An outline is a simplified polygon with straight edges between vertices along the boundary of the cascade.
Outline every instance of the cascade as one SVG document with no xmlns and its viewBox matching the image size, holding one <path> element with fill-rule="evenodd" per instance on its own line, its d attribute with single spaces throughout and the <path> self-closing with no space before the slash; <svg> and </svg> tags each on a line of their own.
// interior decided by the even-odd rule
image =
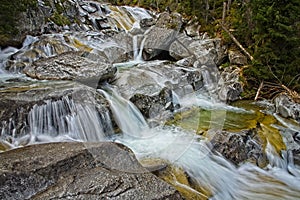
<svg viewBox="0 0 300 200">
<path fill-rule="evenodd" d="M 131 60 L 127 62 L 119 63 L 115 63 L 114 66 L 121 68 L 128 68 L 132 67 L 136 65 L 144 62 L 142 55 L 145 42 L 146 38 L 147 37 L 144 37 L 141 43 L 140 48 L 138 48 L 138 37 L 143 35 L 133 35 L 132 38 L 133 47 L 132 45 L 133 56 L 133 60 Z"/>
<path fill-rule="evenodd" d="M 64 97 L 60 100 L 53 101 L 51 100 L 46 100 L 45 104 L 33 106 L 28 115 L 28 130 L 23 130 L 20 137 L 17 137 L 16 134 L 9 135 L 9 133 L 16 131 L 12 120 L 2 128 L 1 134 L 2 138 L 6 138 L 6 140 L 10 140 L 12 146 L 24 145 L 33 143 L 48 142 L 69 140 L 88 141 L 103 141 L 105 137 L 113 133 L 113 129 L 108 110 L 102 109 L 101 112 L 97 110 L 95 106 L 91 104 L 85 104 L 74 102 L 70 97 Z"/>
<path fill-rule="evenodd" d="M 107 86 L 106 85 L 105 90 L 97 90 L 101 93 L 106 97 L 110 104 L 115 120 L 119 127 L 125 135 L 139 138 L 143 136 L 144 132 L 148 130 L 149 129 L 148 125 L 143 116 L 137 108 L 128 100 L 127 100 L 117 93 L 118 92 L 111 87 Z"/>
<path fill-rule="evenodd" d="M 133 41 L 133 54 L 134 60 L 136 60 L 139 54 L 138 48 L 138 44 L 137 37 L 139 36 L 135 35 L 132 37 Z"/>
<path fill-rule="evenodd" d="M 2 50 L 0 47 L 0 74 L 7 74 L 6 70 L 3 68 L 5 68 L 5 64 L 10 56 L 17 52 L 19 50 L 16 48 L 12 47 L 8 47 Z"/>
<path fill-rule="evenodd" d="M 139 21 L 143 19 L 152 18 L 152 17 L 145 9 L 138 7 L 123 6 L 134 18 L 137 21 Z"/>
<path fill-rule="evenodd" d="M 210 124 L 206 139 L 194 133 L 175 126 L 159 126 L 150 128 L 140 111 L 128 100 L 122 97 L 115 88 L 107 85 L 97 91 L 105 96 L 109 104 L 115 121 L 123 134 L 114 134 L 109 111 L 90 102 L 78 102 L 67 96 L 57 100 L 46 100 L 42 103 L 34 105 L 28 113 L 28 119 L 24 123 L 24 128 L 17 133 L 17 124 L 12 118 L 7 121 L 1 122 L 0 143 L 11 148 L 35 143 L 73 141 L 117 141 L 131 148 L 138 159 L 151 158 L 157 158 L 165 160 L 169 163 L 184 170 L 192 180 L 212 192 L 212 199 L 300 199 L 300 170 L 298 166 L 294 165 L 292 155 L 289 151 L 282 151 L 280 155 L 268 141 L 265 150 L 268 158 L 269 164 L 266 168 L 262 169 L 250 163 L 244 163 L 239 166 L 235 166 L 223 157 L 212 153 L 209 141 L 218 130 L 222 130 L 227 111 L 242 114 L 254 112 L 245 109 L 232 106 L 217 100 L 214 95 L 218 87 L 218 72 L 216 67 L 203 66 L 202 75 L 207 94 L 202 91 L 193 93 L 183 97 L 172 90 L 172 102 L 184 108 L 199 107 L 210 111 Z M 153 17 L 147 11 L 141 8 L 125 7 L 111 7 L 110 17 L 115 19 L 119 29 L 123 29 L 126 33 L 134 28 L 139 28 L 139 20 Z M 143 62 L 142 55 L 146 38 L 144 37 L 139 45 L 138 38 L 143 35 L 133 35 L 132 39 L 133 61 L 115 65 L 130 67 Z M 18 75 L 8 74 L 4 69 L 5 63 L 9 57 L 19 50 L 15 48 L 9 47 L 0 51 L 0 80 L 1 84 L 12 78 L 19 78 Z M 143 63 L 152 69 L 147 73 L 159 86 L 166 87 L 166 82 L 176 84 L 176 80 L 168 79 L 165 72 L 160 72 L 154 68 L 162 61 Z M 93 53 L 117 44 L 112 41 L 101 43 L 90 35 L 78 41 L 93 49 Z M 54 34 L 52 39 L 58 40 L 71 49 L 75 50 L 81 44 L 75 44 L 78 38 L 73 35 Z M 300 127 L 298 123 L 293 124 L 276 114 L 275 118 L 288 129 L 295 132 L 300 132 Z M 38 46 L 43 55 L 48 56 L 56 55 L 57 49 L 49 43 Z M 35 49 L 33 43 L 39 41 L 37 37 L 26 36 L 22 49 Z M 102 11 L 97 3 L 98 15 L 109 15 Z M 95 27 L 97 25 L 96 18 L 92 18 Z M 64 39 L 68 37 L 68 44 Z M 166 71 L 172 71 L 171 67 Z"/>
<path fill-rule="evenodd" d="M 144 46 L 146 39 L 146 37 L 144 37 L 141 43 L 140 48 L 138 48 L 138 35 L 135 35 L 131 38 L 133 38 L 133 54 L 134 60 L 132 62 L 136 64 L 141 63 L 144 61 L 142 57 L 142 53 L 143 53 Z"/>
<path fill-rule="evenodd" d="M 132 149 L 139 159 L 148 158 L 157 158 L 164 159 L 185 170 L 189 176 L 203 186 L 211 191 L 213 195 L 212 199 L 272 199 L 295 199 L 300 198 L 300 182 L 299 169 L 295 168 L 292 169 L 298 173 L 291 174 L 285 167 L 275 166 L 265 170 L 251 164 L 246 163 L 236 167 L 223 157 L 212 154 L 206 144 L 206 140 L 200 137 L 173 127 L 157 127 L 148 131 L 152 137 L 134 139 L 121 137 L 116 139 L 116 141 L 123 143 Z M 283 159 L 269 151 L 269 156 L 281 162 L 285 162 Z"/>
</svg>

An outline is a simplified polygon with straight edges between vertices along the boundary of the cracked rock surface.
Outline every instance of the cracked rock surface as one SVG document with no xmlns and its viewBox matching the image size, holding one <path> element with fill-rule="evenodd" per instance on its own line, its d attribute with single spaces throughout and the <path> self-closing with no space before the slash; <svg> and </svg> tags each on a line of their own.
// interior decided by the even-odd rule
<svg viewBox="0 0 300 200">
<path fill-rule="evenodd" d="M 182 199 L 179 193 L 173 188 L 149 172 L 139 164 L 131 150 L 124 146 L 116 143 L 106 142 L 102 143 L 63 143 L 41 144 L 30 146 L 9 151 L 0 154 L 0 199 L 158 199 Z"/>
</svg>

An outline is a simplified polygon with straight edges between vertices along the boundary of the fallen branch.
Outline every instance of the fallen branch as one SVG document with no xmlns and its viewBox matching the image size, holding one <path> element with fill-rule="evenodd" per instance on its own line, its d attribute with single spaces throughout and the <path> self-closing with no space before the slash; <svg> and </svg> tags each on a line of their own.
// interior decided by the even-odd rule
<svg viewBox="0 0 300 200">
<path fill-rule="evenodd" d="M 300 103 L 300 95 L 295 91 L 290 90 L 289 88 L 282 84 L 281 87 L 285 89 L 289 95 L 290 96 L 292 97 L 295 102 Z"/>
<path fill-rule="evenodd" d="M 223 30 L 230 36 L 233 41 L 242 51 L 251 61 L 254 59 L 250 54 L 239 42 L 227 28 L 222 24 L 220 24 Z"/>
</svg>

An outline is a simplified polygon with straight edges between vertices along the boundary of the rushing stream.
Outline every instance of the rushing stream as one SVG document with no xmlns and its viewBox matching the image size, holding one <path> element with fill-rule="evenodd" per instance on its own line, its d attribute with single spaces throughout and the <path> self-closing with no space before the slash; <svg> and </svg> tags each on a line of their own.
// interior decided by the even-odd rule
<svg viewBox="0 0 300 200">
<path fill-rule="evenodd" d="M 287 148 L 284 134 L 286 130 L 300 132 L 299 124 L 273 113 L 267 109 L 252 102 L 239 101 L 232 105 L 227 104 L 215 97 L 214 92 L 217 86 L 216 76 L 204 69 L 202 76 L 206 90 L 200 90 L 185 94 L 177 94 L 175 85 L 171 92 L 172 100 L 169 104 L 180 105 L 180 109 L 174 111 L 174 117 L 158 123 L 149 123 L 140 111 L 122 92 L 116 85 L 104 83 L 97 88 L 83 89 L 93 91 L 93 96 L 76 99 L 77 95 L 69 95 L 68 91 L 77 87 L 79 83 L 74 84 L 69 81 L 45 81 L 28 78 L 24 74 L 5 70 L 6 63 L 12 54 L 21 61 L 27 54 L 26 65 L 40 58 L 46 58 L 57 55 L 60 51 L 88 49 L 92 52 L 102 51 L 106 48 L 117 44 L 111 41 L 95 43 L 95 37 L 90 32 L 88 36 L 67 34 L 50 34 L 46 36 L 54 43 L 42 44 L 37 37 L 28 36 L 21 49 L 11 48 L 2 49 L 0 53 L 0 93 L 12 95 L 11 99 L 27 102 L 38 102 L 30 107 L 26 120 L 20 129 L 18 122 L 11 118 L 7 121 L 0 122 L 0 150 L 4 151 L 32 144 L 50 142 L 74 141 L 87 142 L 110 141 L 119 142 L 131 148 L 141 163 L 148 160 L 154 163 L 159 160 L 178 170 L 182 170 L 184 175 L 177 176 L 174 171 L 166 175 L 165 179 L 183 193 L 187 199 L 214 199 L 218 200 L 243 199 L 300 199 L 300 171 L 299 166 L 294 164 L 292 152 Z M 215 135 L 222 131 L 229 131 L 235 133 L 245 130 L 258 128 L 256 124 L 260 124 L 259 133 L 264 142 L 263 147 L 268 159 L 267 166 L 259 167 L 253 163 L 246 162 L 235 165 L 220 154 L 212 151 L 213 147 L 211 141 Z M 171 84 L 177 84 L 175 75 L 170 73 L 173 79 L 167 80 L 168 76 L 154 69 L 166 63 L 162 61 L 144 61 L 142 57 L 145 41 L 143 34 L 132 35 L 132 59 L 125 62 L 113 64 L 120 71 L 132 70 L 137 73 L 148 74 L 162 88 Z M 140 28 L 138 21 L 152 16 L 143 9 L 127 7 L 118 8 L 110 7 L 111 11 L 110 15 L 116 20 L 116 28 L 123 28 L 126 33 L 135 28 Z M 31 90 L 48 92 L 51 97 L 56 91 L 51 94 L 52 88 L 65 88 L 62 93 L 66 91 L 67 95 L 60 98 L 39 99 L 38 95 L 32 98 Z M 98 95 L 110 104 L 108 108 L 98 102 Z M 188 70 L 192 73 L 194 69 L 176 68 L 180 72 Z M 180 176 L 188 177 L 189 181 L 185 182 L 180 180 Z M 18 91 L 23 92 L 30 97 L 19 96 Z M 55 41 L 61 41 L 60 45 L 56 45 Z M 40 48 L 32 55 L 36 47 Z M 147 65 L 151 70 L 145 71 Z M 166 69 L 171 72 L 171 67 Z M 188 86 L 187 91 L 191 90 Z"/>
</svg>

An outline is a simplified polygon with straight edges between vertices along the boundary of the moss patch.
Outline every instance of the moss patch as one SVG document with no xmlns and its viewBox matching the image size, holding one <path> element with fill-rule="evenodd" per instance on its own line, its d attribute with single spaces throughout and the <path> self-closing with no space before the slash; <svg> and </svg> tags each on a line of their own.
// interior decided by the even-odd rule
<svg viewBox="0 0 300 200">
<path fill-rule="evenodd" d="M 38 4 L 37 5 L 37 0 L 21 0 L 23 1 L 15 0 L 2 0 L 0 4 L 0 11 L 1 9 L 0 16 L 0 46 L 4 46 L 13 45 L 13 44 L 12 40 L 15 35 L 19 34 L 19 30 L 17 28 L 17 24 L 16 22 L 20 19 L 18 19 L 21 12 L 25 12 L 28 8 L 36 8 Z"/>
</svg>

